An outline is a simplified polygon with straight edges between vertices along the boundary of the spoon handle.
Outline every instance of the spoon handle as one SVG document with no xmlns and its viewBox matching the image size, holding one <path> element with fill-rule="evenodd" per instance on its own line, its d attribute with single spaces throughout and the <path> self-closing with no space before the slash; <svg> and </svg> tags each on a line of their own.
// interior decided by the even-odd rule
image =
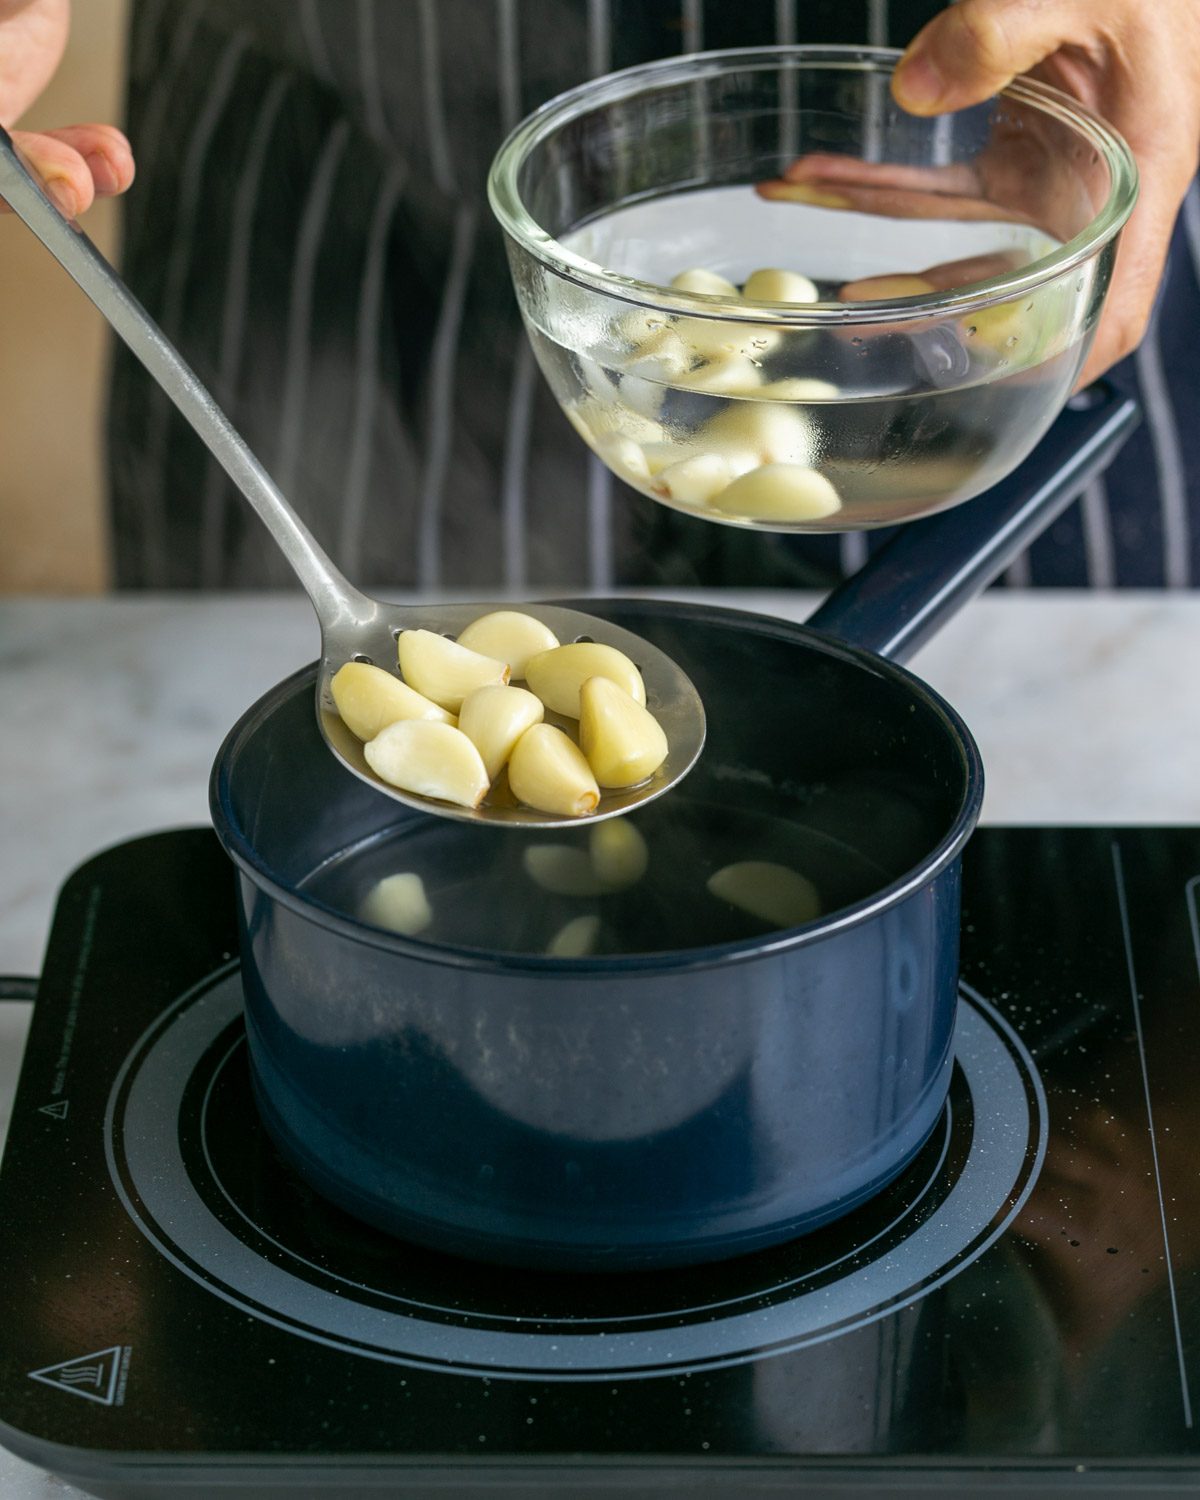
<svg viewBox="0 0 1200 1500">
<path fill-rule="evenodd" d="M 7 131 L 0 125 L 0 195 L 66 270 L 180 411 L 265 524 L 309 596 L 323 627 L 335 621 L 372 615 L 374 606 L 341 575 L 190 367 L 113 268 L 78 225 L 61 214 L 24 163 Z"/>
</svg>

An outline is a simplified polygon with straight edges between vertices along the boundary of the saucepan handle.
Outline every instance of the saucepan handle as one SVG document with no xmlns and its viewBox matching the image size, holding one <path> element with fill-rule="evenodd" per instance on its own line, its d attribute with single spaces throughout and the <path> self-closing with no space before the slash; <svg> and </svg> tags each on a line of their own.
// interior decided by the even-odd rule
<svg viewBox="0 0 1200 1500">
<path fill-rule="evenodd" d="M 33 1002 L 36 998 L 38 983 L 37 979 L 29 976 L 0 975 L 0 1001 Z"/>
<path fill-rule="evenodd" d="M 1031 454 L 1011 475 L 980 496 L 927 519 L 907 524 L 857 573 L 840 585 L 806 622 L 813 627 L 899 663 L 908 659 L 957 611 L 999 575 L 1111 461 L 1140 419 L 1136 402 L 1101 380 L 1073 398 Z"/>
</svg>

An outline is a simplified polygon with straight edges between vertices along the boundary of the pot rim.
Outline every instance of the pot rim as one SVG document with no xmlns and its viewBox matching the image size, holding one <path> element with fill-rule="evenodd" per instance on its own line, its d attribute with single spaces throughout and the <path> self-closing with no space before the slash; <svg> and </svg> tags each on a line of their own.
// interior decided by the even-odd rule
<svg viewBox="0 0 1200 1500">
<path fill-rule="evenodd" d="M 217 836 L 229 857 L 261 889 L 292 912 L 349 940 L 425 962 L 492 973 L 529 972 L 570 974 L 573 978 L 653 971 L 679 973 L 726 966 L 802 948 L 865 924 L 922 889 L 959 857 L 978 820 L 985 786 L 980 750 L 964 721 L 943 697 L 907 669 L 872 652 L 796 622 L 724 606 L 632 597 L 555 600 L 546 602 L 603 611 L 605 605 L 633 604 L 644 610 L 750 630 L 841 658 L 877 677 L 892 679 L 941 722 L 962 755 L 963 787 L 959 808 L 948 830 L 921 862 L 870 896 L 809 923 L 756 938 L 662 952 L 602 954 L 571 958 L 529 953 L 501 953 L 408 937 L 365 924 L 283 883 L 258 852 L 233 813 L 231 790 L 232 769 L 241 748 L 283 701 L 315 681 L 320 662 L 309 663 L 275 685 L 248 708 L 227 733 L 213 763 L 209 785 L 210 811 Z"/>
</svg>

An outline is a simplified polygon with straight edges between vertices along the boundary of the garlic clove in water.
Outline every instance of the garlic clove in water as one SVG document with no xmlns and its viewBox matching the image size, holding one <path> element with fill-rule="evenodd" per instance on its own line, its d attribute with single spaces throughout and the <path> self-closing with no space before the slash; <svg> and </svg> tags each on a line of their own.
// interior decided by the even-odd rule
<svg viewBox="0 0 1200 1500">
<path fill-rule="evenodd" d="M 841 500 L 831 482 L 815 470 L 794 464 L 774 463 L 764 465 L 736 479 L 712 503 L 721 512 L 763 521 L 800 522 L 827 518 L 841 509 Z"/>
<path fill-rule="evenodd" d="M 643 835 L 626 817 L 608 819 L 592 826 L 589 839 L 590 864 L 601 886 L 607 891 L 617 891 L 630 887 L 643 877 L 649 865 L 649 847 Z"/>
<path fill-rule="evenodd" d="M 793 927 L 815 919 L 820 913 L 820 901 L 815 886 L 805 876 L 786 866 L 766 861 L 744 861 L 728 865 L 711 874 L 706 887 L 712 895 L 778 928 Z"/>
<path fill-rule="evenodd" d="M 640 444 L 663 441 L 666 435 L 662 424 L 656 420 L 631 412 L 623 405 L 606 404 L 590 397 L 563 408 L 568 418 L 583 439 L 593 445 L 608 434 L 619 433 Z"/>
<path fill-rule="evenodd" d="M 810 377 L 781 377 L 760 387 L 758 394 L 762 399 L 801 403 L 820 403 L 834 401 L 839 397 L 839 387 L 832 382 Z"/>
<path fill-rule="evenodd" d="M 600 917 L 590 913 L 581 915 L 567 922 L 555 935 L 547 946 L 545 953 L 549 956 L 569 958 L 586 956 L 596 951 L 600 930 Z"/>
<path fill-rule="evenodd" d="M 614 433 L 598 438 L 594 445 L 597 455 L 621 478 L 635 485 L 649 479 L 650 471 L 644 451 L 635 441 L 621 434 Z"/>
<path fill-rule="evenodd" d="M 385 877 L 374 886 L 364 900 L 359 913 L 362 920 L 404 935 L 413 936 L 426 929 L 432 923 L 433 913 L 420 874 L 405 872 Z"/>
<path fill-rule="evenodd" d="M 533 844 L 523 850 L 523 864 L 526 872 L 541 889 L 551 894 L 570 897 L 594 897 L 604 892 L 605 886 L 587 851 L 567 844 Z M 596 826 L 606 827 L 607 823 Z"/>
<path fill-rule="evenodd" d="M 750 452 L 758 463 L 811 465 L 816 457 L 818 442 L 813 425 L 803 410 L 774 402 L 733 402 L 702 427 L 703 438 L 717 451 Z"/>
<path fill-rule="evenodd" d="M 731 481 L 734 475 L 726 458 L 719 453 L 701 453 L 685 458 L 662 469 L 652 481 L 650 487 L 656 495 L 685 504 L 703 505 L 720 493 Z"/>
</svg>

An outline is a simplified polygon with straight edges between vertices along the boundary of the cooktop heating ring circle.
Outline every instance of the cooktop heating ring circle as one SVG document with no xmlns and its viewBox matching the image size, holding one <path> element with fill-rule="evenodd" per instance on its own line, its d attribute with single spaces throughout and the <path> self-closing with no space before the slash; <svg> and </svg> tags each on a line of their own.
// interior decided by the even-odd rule
<svg viewBox="0 0 1200 1500">
<path fill-rule="evenodd" d="M 953 1277 L 984 1253 L 1018 1214 L 1038 1178 L 1046 1146 L 1048 1124 L 1044 1091 L 1033 1060 L 1013 1029 L 977 992 L 963 985 L 955 1038 L 956 1068 L 969 1090 L 974 1119 L 969 1150 L 949 1191 L 893 1253 L 853 1266 L 833 1281 L 800 1274 L 781 1285 L 679 1311 L 590 1319 L 474 1315 L 450 1317 L 447 1310 L 414 1297 L 388 1296 L 332 1274 L 314 1280 L 315 1267 L 273 1240 L 269 1256 L 251 1246 L 217 1215 L 197 1186 L 177 1129 L 184 1094 L 201 1058 L 238 1026 L 242 1002 L 239 970 L 233 963 L 188 991 L 149 1027 L 124 1060 L 109 1097 L 104 1142 L 111 1179 L 130 1218 L 167 1261 L 214 1295 L 255 1317 L 303 1338 L 379 1361 L 510 1379 L 567 1380 L 630 1379 L 734 1365 L 824 1341 L 886 1316 Z M 222 1066 L 233 1048 L 221 1048 Z"/>
</svg>

